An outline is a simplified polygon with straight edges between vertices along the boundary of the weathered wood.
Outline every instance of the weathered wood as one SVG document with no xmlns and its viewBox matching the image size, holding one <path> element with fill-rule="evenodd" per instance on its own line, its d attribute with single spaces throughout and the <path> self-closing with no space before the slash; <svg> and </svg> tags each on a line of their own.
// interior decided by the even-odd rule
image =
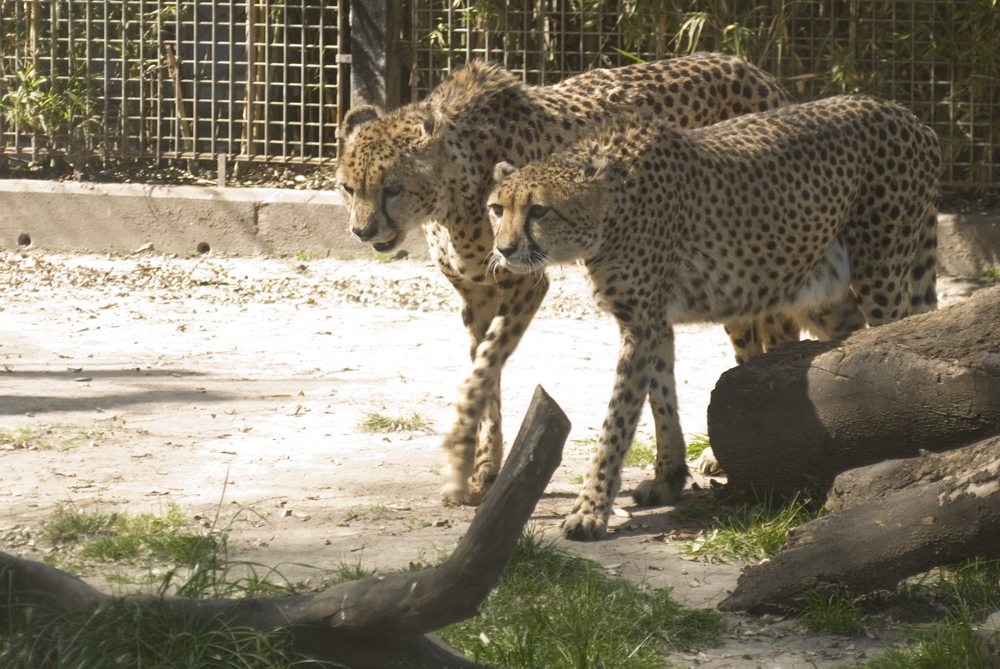
<svg viewBox="0 0 1000 669">
<path fill-rule="evenodd" d="M 887 495 L 885 486 L 868 499 L 858 496 L 859 503 L 790 531 L 787 549 L 768 562 L 744 570 L 733 593 L 719 605 L 720 610 L 760 612 L 798 607 L 803 590 L 839 583 L 858 593 L 892 588 L 901 580 L 938 566 L 955 563 L 974 556 L 1000 556 L 1000 440 L 990 439 L 942 456 L 924 456 L 925 462 L 902 462 L 887 468 L 866 468 L 876 481 L 906 480 L 909 471 L 912 483 Z M 947 469 L 932 471 L 936 464 Z"/>
<path fill-rule="evenodd" d="M 860 332 L 840 342 L 803 342 L 757 357 L 723 374 L 714 390 L 708 410 L 708 429 L 715 456 L 728 475 L 731 488 L 786 494 L 801 488 L 828 489 L 837 473 L 893 458 L 914 457 L 923 449 L 942 451 L 960 447 L 1000 432 L 1000 287 L 985 289 L 956 305 Z"/>
<path fill-rule="evenodd" d="M 426 571 L 386 575 L 340 584 L 322 592 L 293 597 L 240 600 L 195 600 L 186 598 L 137 596 L 124 598 L 125 605 L 143 608 L 168 607 L 177 617 L 205 625 L 224 624 L 266 630 L 281 627 L 290 627 L 297 648 L 315 657 L 357 669 L 390 667 L 405 663 L 413 666 L 463 669 L 477 665 L 427 633 L 474 615 L 498 578 L 536 504 L 561 459 L 562 449 L 571 424 L 559 406 L 538 386 L 504 468 L 454 553 L 444 563 Z M 44 564 L 23 560 L 0 553 L 0 569 L 12 575 L 11 592 L 22 603 L 51 611 L 94 610 L 109 597 L 75 577 Z"/>
<path fill-rule="evenodd" d="M 935 482 L 947 476 L 984 471 L 987 466 L 1000 455 L 1000 436 L 990 438 L 962 448 L 942 453 L 926 452 L 914 458 L 892 460 L 847 471 L 836 477 L 825 505 L 826 510 L 830 512 L 841 511 L 877 499 L 889 496 L 908 487 Z"/>
</svg>

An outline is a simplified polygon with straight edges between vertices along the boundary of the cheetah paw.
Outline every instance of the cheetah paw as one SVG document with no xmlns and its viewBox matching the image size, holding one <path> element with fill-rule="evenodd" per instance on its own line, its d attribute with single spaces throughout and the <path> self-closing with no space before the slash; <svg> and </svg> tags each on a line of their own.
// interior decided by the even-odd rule
<svg viewBox="0 0 1000 669">
<path fill-rule="evenodd" d="M 633 493 L 633 501 L 640 506 L 654 506 L 672 504 L 680 497 L 684 482 L 665 481 L 653 479 L 641 482 Z"/>
<path fill-rule="evenodd" d="M 482 489 L 476 489 L 472 488 L 467 492 L 464 499 L 465 500 L 460 503 L 466 506 L 479 506 L 485 498 L 488 488 Z"/>
<path fill-rule="evenodd" d="M 723 470 L 711 448 L 707 448 L 702 453 L 693 463 L 695 470 L 705 476 L 716 476 L 724 474 Z"/>
<path fill-rule="evenodd" d="M 442 501 L 444 505 L 450 507 L 464 505 L 468 504 L 469 492 L 465 486 L 459 486 L 452 483 L 447 483 L 441 491 Z"/>
<path fill-rule="evenodd" d="M 564 519 L 561 527 L 563 535 L 566 539 L 576 541 L 594 541 L 604 538 L 607 533 L 607 520 L 578 511 L 571 514 Z"/>
<path fill-rule="evenodd" d="M 493 473 L 482 474 L 478 472 L 472 477 L 464 504 L 470 506 L 479 506 L 497 478 L 497 474 Z"/>
</svg>

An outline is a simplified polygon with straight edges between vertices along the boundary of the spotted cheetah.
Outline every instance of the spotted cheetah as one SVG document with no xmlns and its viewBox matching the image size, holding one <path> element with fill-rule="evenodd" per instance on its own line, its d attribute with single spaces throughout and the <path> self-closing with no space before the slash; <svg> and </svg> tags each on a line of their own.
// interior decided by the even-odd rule
<svg viewBox="0 0 1000 669">
<path fill-rule="evenodd" d="M 868 324 L 874 326 L 935 308 L 936 200 L 941 159 L 936 135 L 905 109 L 873 97 L 843 96 L 742 117 L 699 130 L 682 130 L 660 119 L 640 115 L 613 119 L 591 136 L 546 159 L 520 168 L 501 162 L 496 169 L 497 186 L 487 201 L 495 229 L 495 262 L 510 273 L 532 276 L 553 263 L 583 262 L 599 304 L 616 317 L 622 337 L 612 398 L 583 488 L 562 529 L 569 539 L 589 540 L 602 537 L 620 480 L 621 465 L 632 440 L 645 396 L 650 397 L 657 437 L 656 478 L 640 483 L 633 496 L 641 504 L 674 502 L 688 476 L 675 400 L 673 324 L 697 321 L 729 321 L 781 309 L 794 312 L 822 308 L 850 287 Z"/>
<path fill-rule="evenodd" d="M 503 452 L 500 418 L 500 377 L 505 360 L 512 354 L 548 289 L 546 277 L 526 277 L 504 270 L 486 271 L 494 239 L 484 203 L 492 185 L 493 166 L 503 160 L 520 166 L 567 146 L 608 117 L 626 110 L 647 110 L 684 128 L 700 127 L 747 113 L 764 111 L 792 103 L 790 95 L 768 74 L 737 58 L 702 52 L 689 57 L 588 72 L 549 87 L 530 87 L 502 68 L 473 61 L 436 88 L 426 100 L 406 105 L 385 116 L 372 106 L 355 107 L 345 118 L 346 148 L 336 170 L 350 214 L 350 227 L 356 236 L 384 254 L 395 248 L 414 227 L 422 226 L 435 262 L 463 299 L 462 320 L 470 335 L 473 367 L 456 404 L 457 418 L 445 441 L 450 470 L 443 494 L 446 503 L 478 503 L 498 472 Z M 755 323 L 749 318 L 730 324 L 738 361 L 798 336 L 799 326 L 774 313 L 771 323 Z"/>
</svg>

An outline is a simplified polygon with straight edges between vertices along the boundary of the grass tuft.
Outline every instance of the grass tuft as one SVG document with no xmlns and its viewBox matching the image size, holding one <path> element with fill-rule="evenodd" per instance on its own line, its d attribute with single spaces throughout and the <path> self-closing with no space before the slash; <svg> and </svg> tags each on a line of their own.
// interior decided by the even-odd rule
<svg viewBox="0 0 1000 669">
<path fill-rule="evenodd" d="M 891 649 L 868 661 L 858 665 L 856 669 L 996 669 L 1000 663 L 982 654 L 974 637 L 970 614 L 968 608 L 960 607 L 947 620 L 935 626 L 921 638 L 919 644 L 915 648 Z"/>
<path fill-rule="evenodd" d="M 292 649 L 290 636 L 283 629 L 263 633 L 244 628 L 222 626 L 211 629 L 175 620 L 171 615 L 154 610 L 140 611 L 111 600 L 96 610 L 57 615 L 34 606 L 29 609 L 13 600 L 8 590 L 10 581 L 7 573 L 0 573 L 0 666 L 6 669 L 119 669 L 126 666 L 153 669 L 275 669 L 300 666 L 331 667 L 328 663 L 312 662 Z M 79 552 L 90 552 L 110 560 L 135 554 L 151 561 L 166 560 L 176 564 L 156 579 L 154 570 L 146 580 L 123 579 L 119 582 L 145 585 L 144 593 L 199 598 L 233 598 L 285 596 L 298 594 L 275 570 L 228 560 L 225 530 L 199 536 L 184 531 L 184 519 L 179 507 L 171 506 L 162 514 L 86 513 L 72 507 L 62 507 L 45 527 L 44 536 L 51 541 L 80 543 Z"/>
<path fill-rule="evenodd" d="M 710 447 L 709 436 L 705 433 L 700 433 L 698 434 L 690 435 L 686 448 L 686 457 L 689 461 L 697 458 L 701 455 L 703 451 Z"/>
<path fill-rule="evenodd" d="M 861 629 L 863 622 L 862 608 L 856 598 L 844 588 L 834 587 L 825 589 L 814 589 L 806 593 L 800 619 L 812 632 L 846 635 L 852 635 Z"/>
<path fill-rule="evenodd" d="M 21 426 L 10 430 L 0 429 L 0 450 L 10 450 L 34 448 L 42 448 L 46 446 L 47 442 L 39 436 L 37 432 L 32 428 L 28 426 Z"/>
<path fill-rule="evenodd" d="M 995 283 L 1000 282 L 1000 267 L 996 267 L 988 269 L 984 273 L 984 278 L 987 282 L 991 283 Z"/>
<path fill-rule="evenodd" d="M 181 508 L 172 504 L 161 514 L 147 513 L 137 514 L 82 511 L 74 506 L 63 505 L 58 508 L 54 517 L 44 526 L 43 537 L 54 544 L 78 543 L 77 556 L 87 559 L 128 562 L 151 561 L 186 564 L 213 548 L 219 537 L 188 532 Z"/>
<path fill-rule="evenodd" d="M 650 592 L 624 579 L 606 576 L 594 563 L 573 555 L 529 532 L 522 537 L 495 589 L 484 604 L 478 617 L 442 629 L 439 636 L 480 662 L 515 669 L 542 667 L 549 669 L 643 668 L 663 665 L 662 655 L 671 649 L 715 641 L 725 626 L 722 618 L 713 611 L 687 608 L 673 600 L 669 591 Z"/>
<path fill-rule="evenodd" d="M 627 454 L 625 461 L 625 466 L 638 467 L 654 464 L 656 459 L 656 445 L 638 441 L 634 441 L 630 449 Z"/>
<path fill-rule="evenodd" d="M 698 522 L 706 528 L 708 536 L 693 540 L 688 545 L 688 552 L 721 560 L 733 560 L 749 563 L 755 563 L 777 554 L 786 543 L 789 529 L 823 516 L 824 512 L 821 505 L 808 499 L 802 500 L 796 497 L 782 505 L 769 502 L 726 505 L 716 503 L 682 506 L 671 512 L 676 520 Z"/>
<path fill-rule="evenodd" d="M 394 432 L 419 430 L 427 427 L 428 423 L 418 412 L 413 412 L 409 417 L 399 416 L 394 418 L 377 412 L 369 412 L 359 426 L 363 432 Z"/>
</svg>

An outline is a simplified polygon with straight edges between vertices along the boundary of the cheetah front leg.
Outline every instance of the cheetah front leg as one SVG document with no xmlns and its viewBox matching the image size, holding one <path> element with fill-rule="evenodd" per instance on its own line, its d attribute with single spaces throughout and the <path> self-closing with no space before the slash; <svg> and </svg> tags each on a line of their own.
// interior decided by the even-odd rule
<svg viewBox="0 0 1000 669">
<path fill-rule="evenodd" d="M 679 419 L 674 371 L 674 333 L 672 327 L 667 327 L 663 333 L 656 355 L 655 362 L 649 383 L 649 397 L 656 433 L 657 453 L 653 480 L 642 481 L 633 493 L 634 502 L 642 507 L 673 503 L 679 498 L 688 477 L 685 443 Z"/>
<path fill-rule="evenodd" d="M 463 317 L 472 338 L 472 373 L 461 386 L 455 421 L 444 442 L 447 462 L 446 484 L 441 494 L 446 505 L 478 505 L 499 473 L 503 452 L 500 408 L 501 402 L 500 382 L 503 365 L 516 348 L 524 332 L 540 305 L 548 288 L 548 279 L 543 275 L 520 276 L 509 275 L 498 277 L 498 287 L 493 290 L 494 300 L 485 299 L 491 292 L 487 289 L 484 299 L 476 300 L 471 289 L 460 290 L 466 302 Z"/>
<path fill-rule="evenodd" d="M 570 514 L 563 520 L 562 529 L 566 539 L 585 541 L 596 540 L 606 535 L 607 523 L 615 496 L 619 490 L 622 464 L 633 439 L 640 413 L 650 386 L 650 374 L 655 364 L 657 343 L 649 328 L 622 327 L 620 350 L 613 392 L 595 452 L 586 475 L 583 488 Z"/>
</svg>

